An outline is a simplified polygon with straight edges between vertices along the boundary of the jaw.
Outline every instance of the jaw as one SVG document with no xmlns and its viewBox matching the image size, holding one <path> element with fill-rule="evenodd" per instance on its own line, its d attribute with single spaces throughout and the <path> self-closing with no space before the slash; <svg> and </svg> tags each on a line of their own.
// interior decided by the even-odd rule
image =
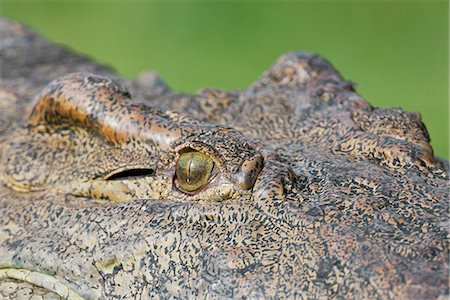
<svg viewBox="0 0 450 300">
<path fill-rule="evenodd" d="M 121 202 L 103 201 L 88 201 L 84 198 L 78 198 L 71 205 L 54 195 L 3 201 L 7 197 L 0 188 L 0 198 L 4 206 L 0 213 L 0 269 L 28 270 L 31 278 L 39 278 L 44 273 L 48 274 L 54 282 L 80 293 L 85 298 L 123 297 L 131 290 L 138 295 L 143 291 L 138 289 L 146 286 L 147 291 L 157 291 L 180 297 L 206 294 L 224 296 L 220 291 L 231 291 L 236 295 L 260 294 L 265 296 L 275 291 L 274 286 L 281 287 L 278 291 L 300 290 L 306 283 L 314 290 L 308 291 L 307 296 L 324 295 L 329 291 L 315 276 L 327 276 L 327 281 L 336 283 L 341 280 L 358 283 L 356 295 L 369 295 L 372 291 L 363 290 L 365 278 L 359 271 L 367 269 L 370 262 L 383 271 L 379 274 L 372 274 L 370 279 L 390 281 L 398 291 L 397 296 L 406 294 L 413 284 L 400 282 L 394 270 L 390 271 L 384 268 L 385 259 L 391 258 L 382 245 L 378 246 L 367 240 L 358 243 L 371 247 L 355 248 L 357 232 L 348 225 L 319 221 L 317 216 L 303 214 L 301 210 L 296 210 L 290 198 L 293 194 L 285 188 L 289 186 L 289 172 L 280 163 L 268 161 L 267 169 L 262 171 L 254 189 L 254 196 L 248 201 L 175 201 L 166 199 L 138 200 Z M 425 264 L 419 268 L 424 270 L 422 277 L 433 276 L 436 285 L 443 286 L 443 272 L 432 273 Z M 344 232 L 341 243 L 332 242 L 339 230 Z M 348 277 L 342 278 L 337 267 L 343 267 Z M 328 274 L 323 273 L 329 264 L 335 264 Z M 8 278 L 24 278 L 11 272 Z M 412 262 L 407 258 L 396 258 L 405 263 Z M 388 291 L 377 291 L 383 296 L 390 295 Z M 283 271 L 291 268 L 293 273 L 286 275 Z M 353 258 L 348 259 L 348 253 L 353 253 Z M 411 276 L 406 270 L 401 275 Z M 268 179 L 277 173 L 277 179 Z M 215 277 L 211 285 L 211 273 Z M 14 192 L 16 196 L 25 194 Z"/>
<path fill-rule="evenodd" d="M 47 194 L 33 199 L 13 199 L 4 202 L 5 206 L 0 212 L 1 218 L 0 268 L 8 270 L 5 278 L 14 278 L 37 285 L 38 281 L 25 280 L 24 276 L 18 278 L 15 269 L 30 274 L 30 278 L 43 278 L 40 274 L 48 274 L 48 281 L 78 292 L 83 291 L 82 297 L 93 298 L 101 298 L 107 295 L 126 296 L 120 290 L 119 286 L 137 287 L 142 285 L 145 278 L 147 289 L 160 290 L 176 295 L 174 287 L 183 285 L 186 276 L 201 279 L 202 268 L 199 264 L 202 256 L 215 256 L 216 251 L 225 247 L 230 256 L 235 250 L 232 244 L 226 245 L 226 238 L 239 228 L 242 212 L 248 204 L 232 201 L 219 203 L 206 201 L 194 202 L 158 200 L 138 200 L 127 202 L 109 202 L 88 201 L 84 198 L 75 198 L 76 201 L 85 205 L 71 204 L 56 196 Z M 181 293 L 194 294 L 195 288 L 189 284 Z M 232 212 L 238 213 L 232 219 Z M 24 194 L 14 192 L 15 196 Z M 3 201 L 5 195 L 0 195 Z"/>
</svg>

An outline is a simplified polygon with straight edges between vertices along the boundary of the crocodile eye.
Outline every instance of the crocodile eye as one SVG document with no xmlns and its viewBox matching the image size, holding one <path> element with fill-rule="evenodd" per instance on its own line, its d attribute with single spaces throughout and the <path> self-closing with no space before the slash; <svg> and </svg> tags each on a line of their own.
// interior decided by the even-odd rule
<svg viewBox="0 0 450 300">
<path fill-rule="evenodd" d="M 177 187 L 186 192 L 193 192 L 201 188 L 207 184 L 211 176 L 214 166 L 213 160 L 206 155 L 196 151 L 189 151 L 181 154 L 178 160 L 176 168 L 176 179 Z"/>
</svg>

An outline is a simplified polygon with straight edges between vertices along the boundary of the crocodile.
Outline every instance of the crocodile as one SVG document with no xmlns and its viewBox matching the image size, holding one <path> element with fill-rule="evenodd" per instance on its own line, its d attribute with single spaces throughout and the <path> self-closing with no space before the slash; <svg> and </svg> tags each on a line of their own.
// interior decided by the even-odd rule
<svg viewBox="0 0 450 300">
<path fill-rule="evenodd" d="M 111 69 L 65 47 L 53 44 L 19 23 L 1 18 L 0 26 L 0 295 L 5 299 L 326 299 L 446 299 L 448 292 L 448 161 L 434 157 L 429 135 L 419 113 L 405 111 L 399 108 L 375 108 L 356 92 L 354 83 L 344 79 L 329 62 L 317 54 L 301 51 L 287 53 L 247 89 L 228 91 L 207 87 L 193 94 L 180 93 L 170 89 L 155 72 L 144 72 L 136 79 L 123 79 Z"/>
</svg>

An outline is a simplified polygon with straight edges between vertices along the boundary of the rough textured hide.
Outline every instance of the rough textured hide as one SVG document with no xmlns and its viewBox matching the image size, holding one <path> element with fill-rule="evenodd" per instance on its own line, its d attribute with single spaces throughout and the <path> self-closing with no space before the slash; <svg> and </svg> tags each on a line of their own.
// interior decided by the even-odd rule
<svg viewBox="0 0 450 300">
<path fill-rule="evenodd" d="M 418 114 L 396 109 L 376 109 L 354 91 L 352 82 L 346 81 L 325 59 L 311 53 L 295 52 L 286 54 L 246 90 L 230 91 L 206 88 L 191 96 L 174 92 L 153 72 L 144 73 L 135 80 L 124 80 L 109 69 L 60 46 L 53 45 L 21 25 L 2 19 L 0 25 L 0 296 L 15 298 L 19 292 L 29 296 L 102 299 L 163 298 L 252 299 L 256 298 L 337 299 L 444 299 L 448 293 L 448 175 L 442 163 L 434 158 L 427 131 Z M 202 152 L 214 166 L 207 184 L 193 192 L 184 192 L 176 171 L 180 157 L 187 152 Z"/>
</svg>

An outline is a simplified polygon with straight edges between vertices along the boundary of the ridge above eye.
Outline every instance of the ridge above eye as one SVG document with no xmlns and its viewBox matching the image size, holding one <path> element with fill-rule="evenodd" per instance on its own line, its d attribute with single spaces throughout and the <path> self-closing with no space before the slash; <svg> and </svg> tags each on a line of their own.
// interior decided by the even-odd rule
<svg viewBox="0 0 450 300">
<path fill-rule="evenodd" d="M 176 175 L 175 182 L 178 188 L 183 191 L 189 193 L 195 192 L 205 186 L 209 182 L 212 177 L 214 168 L 214 163 L 212 159 L 206 155 L 200 152 L 194 150 L 190 150 L 181 154 L 177 162 L 176 169 Z"/>
</svg>

